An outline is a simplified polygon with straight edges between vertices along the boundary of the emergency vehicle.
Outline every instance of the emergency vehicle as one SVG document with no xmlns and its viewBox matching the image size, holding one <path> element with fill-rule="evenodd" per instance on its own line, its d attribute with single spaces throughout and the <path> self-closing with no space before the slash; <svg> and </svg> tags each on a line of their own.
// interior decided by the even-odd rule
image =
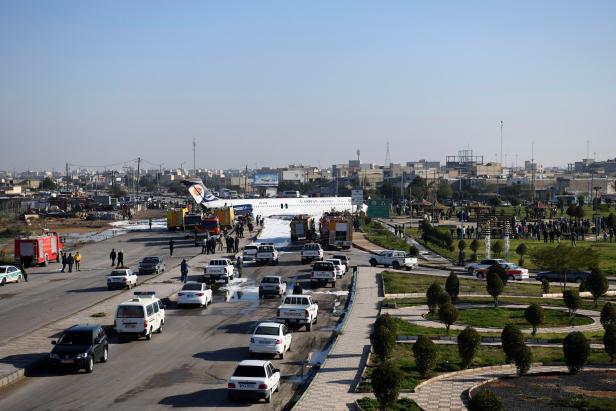
<svg viewBox="0 0 616 411">
<path fill-rule="evenodd" d="M 14 244 L 14 252 L 16 264 L 19 267 L 22 263 L 27 266 L 40 265 L 47 266 L 50 261 L 60 262 L 60 253 L 63 249 L 62 239 L 57 232 L 46 231 L 41 235 L 15 239 Z"/>
</svg>

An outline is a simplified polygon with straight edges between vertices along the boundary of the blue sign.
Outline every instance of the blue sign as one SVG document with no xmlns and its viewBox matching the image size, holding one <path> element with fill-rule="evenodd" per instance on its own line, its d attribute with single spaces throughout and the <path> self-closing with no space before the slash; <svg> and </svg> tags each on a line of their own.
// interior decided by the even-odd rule
<svg viewBox="0 0 616 411">
<path fill-rule="evenodd" d="M 240 215 L 246 215 L 252 213 L 253 209 L 252 205 L 250 204 L 244 204 L 240 205 L 234 205 L 233 207 L 235 214 Z"/>
</svg>

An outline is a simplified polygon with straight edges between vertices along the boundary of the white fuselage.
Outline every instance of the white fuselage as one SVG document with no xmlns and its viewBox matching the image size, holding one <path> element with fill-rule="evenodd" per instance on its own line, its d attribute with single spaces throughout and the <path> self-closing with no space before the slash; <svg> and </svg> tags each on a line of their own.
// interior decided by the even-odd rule
<svg viewBox="0 0 616 411">
<path fill-rule="evenodd" d="M 324 212 L 335 211 L 352 211 L 352 202 L 350 197 L 318 197 L 314 198 L 278 198 L 256 199 L 217 199 L 203 204 L 207 207 L 215 208 L 227 206 L 234 206 L 251 205 L 253 215 L 267 216 L 278 215 L 288 215 L 307 214 L 313 216 L 321 216 Z"/>
</svg>

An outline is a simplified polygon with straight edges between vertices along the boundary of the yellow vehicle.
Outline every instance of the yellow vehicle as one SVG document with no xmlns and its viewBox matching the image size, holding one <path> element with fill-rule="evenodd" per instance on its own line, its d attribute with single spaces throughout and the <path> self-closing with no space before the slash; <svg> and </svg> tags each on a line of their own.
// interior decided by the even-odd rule
<svg viewBox="0 0 616 411">
<path fill-rule="evenodd" d="M 171 231 L 171 230 L 175 230 L 179 229 L 184 230 L 184 223 L 185 217 L 188 213 L 188 208 L 173 208 L 167 210 L 167 229 Z"/>
<path fill-rule="evenodd" d="M 218 217 L 220 226 L 223 227 L 233 227 L 235 219 L 235 213 L 233 207 L 224 207 L 222 208 L 217 208 L 210 210 L 214 215 Z"/>
</svg>

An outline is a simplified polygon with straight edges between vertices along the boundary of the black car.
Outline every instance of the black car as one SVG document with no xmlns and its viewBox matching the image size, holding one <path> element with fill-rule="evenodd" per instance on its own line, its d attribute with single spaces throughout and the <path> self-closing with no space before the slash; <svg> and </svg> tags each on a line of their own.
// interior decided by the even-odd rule
<svg viewBox="0 0 616 411">
<path fill-rule="evenodd" d="M 76 325 L 64 331 L 61 337 L 56 341 L 51 341 L 54 346 L 49 356 L 49 364 L 52 369 L 57 369 L 63 367 L 77 369 L 83 369 L 90 374 L 93 370 L 95 361 L 106 362 L 108 359 L 108 339 L 102 327 L 98 325 L 84 324 L 86 325 Z"/>
<path fill-rule="evenodd" d="M 142 259 L 139 264 L 139 268 L 138 273 L 143 275 L 144 274 L 158 274 L 165 271 L 165 265 L 162 257 L 158 256 L 150 256 Z"/>
<path fill-rule="evenodd" d="M 547 279 L 548 282 L 565 282 L 563 281 L 571 282 L 582 283 L 590 274 L 590 272 L 577 272 L 561 273 L 550 271 L 545 272 L 541 272 L 536 275 L 535 278 L 538 281 L 543 281 L 543 279 Z"/>
</svg>

